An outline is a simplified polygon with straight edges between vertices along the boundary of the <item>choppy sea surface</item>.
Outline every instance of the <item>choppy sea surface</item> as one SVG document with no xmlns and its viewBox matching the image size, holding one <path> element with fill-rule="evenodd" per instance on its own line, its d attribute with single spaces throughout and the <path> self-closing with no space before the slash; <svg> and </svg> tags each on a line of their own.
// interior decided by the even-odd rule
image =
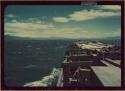
<svg viewBox="0 0 125 91">
<path fill-rule="evenodd" d="M 77 40 L 5 40 L 4 43 L 4 75 L 5 85 L 8 86 L 22 86 L 26 83 L 28 83 L 34 81 L 40 80 L 41 78 L 50 74 L 53 68 L 57 68 L 61 66 L 61 64 L 63 61 L 63 59 L 65 52 L 66 47 L 73 42 Z M 120 44 L 120 41 L 118 40 L 98 40 L 101 42 L 111 44 Z"/>
</svg>

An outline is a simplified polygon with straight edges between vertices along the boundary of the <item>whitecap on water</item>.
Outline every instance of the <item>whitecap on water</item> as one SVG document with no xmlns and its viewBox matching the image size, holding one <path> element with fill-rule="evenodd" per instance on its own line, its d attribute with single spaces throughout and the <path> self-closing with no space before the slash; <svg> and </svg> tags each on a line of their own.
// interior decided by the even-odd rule
<svg viewBox="0 0 125 91">
<path fill-rule="evenodd" d="M 29 46 L 29 48 L 33 46 L 29 45 L 27 45 L 28 48 Z"/>
<path fill-rule="evenodd" d="M 56 68 L 53 68 L 53 69 L 50 75 L 43 77 L 41 80 L 27 83 L 23 86 L 28 87 L 36 87 L 43 86 L 41 87 L 53 86 L 54 83 L 57 82 L 58 76 L 59 76 L 59 72 L 60 70 Z"/>
<path fill-rule="evenodd" d="M 36 50 L 40 50 L 40 48 L 36 48 Z"/>
<path fill-rule="evenodd" d="M 37 68 L 39 66 L 35 65 L 26 65 L 28 66 L 25 66 L 23 67 L 28 69 L 29 68 Z"/>
</svg>

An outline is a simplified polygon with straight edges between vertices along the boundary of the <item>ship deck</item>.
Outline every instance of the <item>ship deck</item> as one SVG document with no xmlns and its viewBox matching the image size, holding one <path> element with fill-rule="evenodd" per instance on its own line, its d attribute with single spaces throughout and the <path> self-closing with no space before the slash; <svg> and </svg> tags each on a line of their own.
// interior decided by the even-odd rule
<svg viewBox="0 0 125 91">
<path fill-rule="evenodd" d="M 91 67 L 93 71 L 101 82 L 104 86 L 121 86 L 121 69 L 117 67 L 110 66 L 104 67 L 99 67 L 95 66 L 97 67 Z"/>
<path fill-rule="evenodd" d="M 107 45 L 100 43 L 75 43 L 77 44 L 72 44 L 72 45 L 68 47 L 68 49 L 64 58 L 65 58 L 63 63 L 62 64 L 62 69 L 60 69 L 60 73 L 59 78 L 57 83 L 57 87 L 68 86 L 79 86 L 86 87 L 91 86 L 89 87 L 93 86 L 110 87 L 121 87 L 121 63 L 120 50 L 118 54 L 117 52 L 118 48 L 113 46 L 114 45 Z"/>
</svg>

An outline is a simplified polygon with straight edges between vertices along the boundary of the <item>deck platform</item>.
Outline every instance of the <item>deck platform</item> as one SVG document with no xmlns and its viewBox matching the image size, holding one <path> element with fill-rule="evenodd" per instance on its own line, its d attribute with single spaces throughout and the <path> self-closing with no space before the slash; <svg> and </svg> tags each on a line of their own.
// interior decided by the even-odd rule
<svg viewBox="0 0 125 91">
<path fill-rule="evenodd" d="M 91 67 L 93 71 L 96 75 L 100 81 L 101 81 L 104 86 L 117 86 L 117 87 L 121 86 L 121 69 L 118 67 L 113 67 L 113 66 L 101 67 L 103 66 L 97 67 L 98 66 L 94 67 L 95 66 Z"/>
</svg>

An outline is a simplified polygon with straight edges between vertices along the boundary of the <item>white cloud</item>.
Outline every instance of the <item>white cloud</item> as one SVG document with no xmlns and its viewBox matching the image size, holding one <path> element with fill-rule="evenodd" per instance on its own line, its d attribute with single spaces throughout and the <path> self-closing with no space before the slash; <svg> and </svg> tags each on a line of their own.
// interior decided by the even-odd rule
<svg viewBox="0 0 125 91">
<path fill-rule="evenodd" d="M 15 19 L 14 19 L 10 21 L 13 22 L 13 23 L 18 21 Z"/>
<path fill-rule="evenodd" d="M 102 10 L 94 10 L 96 9 L 86 10 L 76 11 L 68 15 L 68 18 L 64 17 L 55 17 L 52 19 L 56 22 L 67 22 L 71 20 L 78 21 L 91 20 L 89 19 L 101 18 L 113 16 L 120 16 L 121 14 L 119 10 L 121 9 L 121 7 L 117 5 L 102 5 L 97 7 Z M 109 11 L 105 11 L 102 9 L 106 9 L 111 10 Z M 117 10 L 115 11 L 111 11 L 112 10 Z"/>
<path fill-rule="evenodd" d="M 55 27 L 53 24 L 45 24 L 39 23 L 25 22 L 19 22 L 15 20 L 10 21 L 12 22 L 5 22 L 4 27 L 5 31 L 5 35 L 9 35 L 14 36 L 22 37 L 37 38 L 41 38 L 42 36 L 46 37 L 43 32 L 46 31 L 52 30 L 56 28 Z"/>
<path fill-rule="evenodd" d="M 61 37 L 68 38 L 95 38 L 100 37 L 115 36 L 120 35 L 120 31 L 116 31 L 112 32 L 113 31 L 107 32 L 105 32 L 102 34 L 103 31 L 98 32 L 90 30 L 83 29 L 83 28 L 78 26 L 72 27 L 71 28 L 70 24 L 63 27 L 59 28 L 55 26 L 51 23 L 47 23 L 49 22 L 47 20 L 46 22 L 47 16 L 39 17 L 32 17 L 25 20 L 19 20 L 22 22 L 20 22 L 15 19 L 12 18 L 17 17 L 17 16 L 13 14 L 9 14 L 5 16 L 11 18 L 11 22 L 7 22 L 5 18 L 5 35 L 9 35 L 21 37 L 38 38 L 45 38 L 54 37 L 58 37 L 63 38 Z M 66 23 L 70 21 L 83 21 L 97 18 L 101 18 L 113 16 L 120 16 L 120 12 L 117 10 L 120 10 L 120 7 L 118 6 L 108 6 L 106 5 L 102 6 L 102 5 L 98 7 L 101 9 L 96 10 L 92 9 L 88 11 L 89 10 L 82 10 L 76 11 L 66 16 L 68 17 L 63 17 L 57 16 L 59 17 L 53 17 L 52 19 L 56 22 L 62 23 Z M 103 10 L 104 9 L 109 9 L 109 11 Z M 69 28 L 66 28 L 67 27 Z"/>
<path fill-rule="evenodd" d="M 121 6 L 119 5 L 99 5 L 100 9 L 102 9 L 113 10 L 118 11 L 116 10 L 121 10 Z"/>
<path fill-rule="evenodd" d="M 28 22 L 37 23 L 44 23 L 38 18 L 28 18 Z"/>
<path fill-rule="evenodd" d="M 12 14 L 7 14 L 6 16 L 10 18 L 13 18 L 18 17 L 16 15 Z"/>
<path fill-rule="evenodd" d="M 5 35 L 8 35 L 21 37 L 36 38 L 56 38 L 54 37 L 61 38 L 75 38 L 88 37 L 88 35 L 85 36 L 84 33 L 80 32 L 72 31 L 69 30 L 71 29 L 55 29 L 52 31 L 46 31 L 48 30 L 44 31 L 16 31 L 16 30 L 12 32 L 13 31 L 9 32 L 6 32 Z"/>
<path fill-rule="evenodd" d="M 93 19 L 101 17 L 106 17 L 113 16 L 117 16 L 121 14 L 118 12 L 107 12 L 99 10 L 94 10 L 86 11 L 88 10 L 83 10 L 81 11 L 77 11 L 72 14 L 68 15 L 70 16 L 70 20 L 82 21 L 86 20 Z"/>
<path fill-rule="evenodd" d="M 5 24 L 5 35 L 9 35 L 14 36 L 21 37 L 36 38 L 49 37 L 44 35 L 45 33 L 42 32 L 50 29 L 52 30 L 54 28 L 53 25 L 45 25 L 41 24 L 27 23 L 19 23 L 21 22 L 13 23 L 12 22 L 10 23 L 11 22 Z"/>
<path fill-rule="evenodd" d="M 5 25 L 5 35 L 8 35 L 22 37 L 37 38 L 46 38 L 53 37 L 68 38 L 78 38 L 83 37 L 87 34 L 85 33 L 90 33 L 85 30 L 77 26 L 78 27 L 66 28 L 56 28 L 51 24 L 43 25 L 45 24 L 33 23 L 32 23 L 17 22 L 17 21 L 15 22 L 6 22 Z M 80 35 L 84 34 L 83 35 L 83 36 Z"/>
<path fill-rule="evenodd" d="M 54 17 L 53 20 L 57 22 L 64 23 L 69 21 L 68 18 L 64 17 Z"/>
<path fill-rule="evenodd" d="M 51 24 L 45 24 L 39 23 L 35 23 L 25 22 L 27 23 L 23 22 L 18 22 L 15 20 L 11 20 L 14 22 L 6 22 L 5 24 L 5 28 L 15 29 L 20 30 L 42 30 L 40 31 L 48 29 L 52 29 L 55 27 Z"/>
<path fill-rule="evenodd" d="M 8 35 L 21 37 L 36 38 L 49 38 L 53 37 L 64 38 L 95 38 L 108 36 L 115 35 L 115 36 L 120 34 L 120 31 L 112 32 L 103 33 L 103 36 L 101 31 L 99 32 L 92 31 L 83 29 L 82 27 L 77 26 L 65 28 L 59 28 L 53 27 L 55 26 L 51 24 L 43 25 L 45 24 L 29 23 L 19 22 L 15 21 L 17 22 L 9 22 L 5 23 L 5 35 Z"/>
</svg>

